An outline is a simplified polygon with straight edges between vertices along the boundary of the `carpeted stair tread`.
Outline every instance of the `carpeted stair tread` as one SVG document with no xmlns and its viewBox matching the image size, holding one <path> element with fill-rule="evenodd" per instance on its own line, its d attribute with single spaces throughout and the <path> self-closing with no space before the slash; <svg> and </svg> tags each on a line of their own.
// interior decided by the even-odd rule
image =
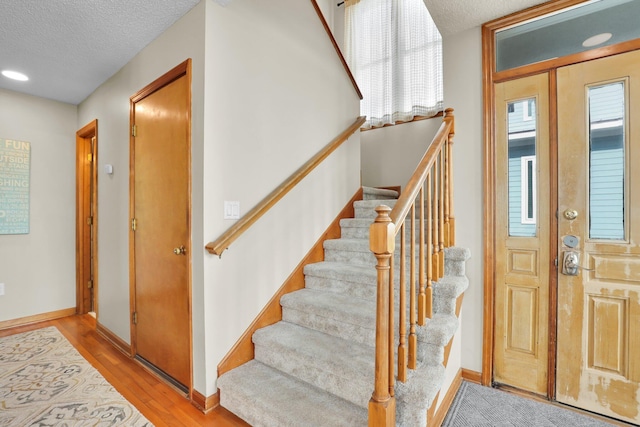
<svg viewBox="0 0 640 427">
<path fill-rule="evenodd" d="M 375 256 L 371 251 L 369 247 L 369 241 L 365 239 L 352 239 L 343 238 L 339 239 L 332 239 L 324 241 L 325 259 L 326 261 L 346 263 L 350 263 L 358 265 L 375 267 L 377 261 Z M 400 253 L 399 244 L 397 249 L 394 253 L 394 258 L 396 261 L 395 269 L 399 268 Z M 405 250 L 405 258 L 408 259 L 412 255 L 408 244 Z M 419 252 L 419 245 L 415 246 L 416 256 Z M 406 267 L 409 268 L 409 262 L 407 261 Z"/>
<path fill-rule="evenodd" d="M 448 261 L 445 264 L 445 276 L 459 276 L 461 277 L 466 276 L 466 262 L 470 257 L 470 251 L 466 248 L 453 247 L 445 249 L 445 259 Z"/>
<path fill-rule="evenodd" d="M 341 232 L 341 238 L 352 239 L 364 239 L 368 241 L 370 227 L 374 220 L 373 218 L 349 218 L 340 220 Z M 411 227 L 410 221 L 405 222 L 405 233 L 406 241 L 410 243 Z M 399 233 L 396 237 L 396 244 L 399 248 Z M 416 243 L 419 239 L 419 236 L 416 232 L 415 239 Z"/>
<path fill-rule="evenodd" d="M 324 262 L 309 264 L 304 267 L 304 271 L 305 277 L 319 277 L 323 278 L 343 280 L 354 283 L 372 284 L 375 286 L 377 275 L 375 268 L 367 266 L 356 265 L 345 263 L 341 263 L 324 261 Z"/>
<path fill-rule="evenodd" d="M 433 283 L 434 293 L 435 295 L 436 291 L 438 295 L 444 298 L 456 299 L 459 296 L 467 289 L 469 285 L 469 279 L 465 276 L 445 276 Z"/>
<path fill-rule="evenodd" d="M 253 360 L 219 377 L 217 385 L 220 390 L 220 404 L 253 426 L 275 427 L 320 426 L 367 426 L 368 414 L 366 410 L 323 390 L 296 379 L 257 361 Z"/>
<path fill-rule="evenodd" d="M 370 219 L 372 220 L 376 218 L 378 214 L 375 209 L 379 206 L 384 205 L 389 207 L 393 209 L 397 200 L 393 199 L 394 200 L 363 200 L 354 202 L 354 218 Z"/>
<path fill-rule="evenodd" d="M 372 390 L 374 378 L 374 363 L 375 347 L 359 344 L 286 322 L 282 321 L 256 331 L 253 336 L 255 347 L 255 359 L 296 378 L 332 393 L 366 409 Z"/>
<path fill-rule="evenodd" d="M 423 327 L 418 327 L 417 334 L 419 341 L 444 347 L 446 346 L 457 330 L 459 323 L 458 319 L 455 315 L 441 314 L 434 314 L 432 318 L 427 320 L 427 324 Z"/>
<path fill-rule="evenodd" d="M 397 191 L 388 189 L 383 189 L 363 186 L 363 200 L 372 200 L 393 199 L 397 199 L 399 195 Z"/>
<path fill-rule="evenodd" d="M 445 377 L 445 368 L 442 364 L 432 365 L 427 365 L 419 364 L 417 369 L 408 371 L 407 382 L 396 382 L 395 387 L 395 392 L 397 408 L 396 413 L 396 426 L 403 427 L 427 426 L 427 409 L 430 407 L 441 388 Z"/>
<path fill-rule="evenodd" d="M 373 300 L 376 298 L 377 286 L 377 273 L 374 265 L 357 265 L 352 263 L 324 261 L 319 263 L 312 264 L 305 266 L 305 288 L 347 295 L 356 298 Z M 399 289 L 399 273 L 394 276 L 395 289 Z"/>
<path fill-rule="evenodd" d="M 281 299 L 281 304 L 283 308 L 283 320 L 292 323 L 337 337 L 370 346 L 375 346 L 375 320 L 376 304 L 375 300 L 367 300 L 355 298 L 345 295 L 337 294 L 309 289 L 304 289 L 285 295 Z"/>
</svg>

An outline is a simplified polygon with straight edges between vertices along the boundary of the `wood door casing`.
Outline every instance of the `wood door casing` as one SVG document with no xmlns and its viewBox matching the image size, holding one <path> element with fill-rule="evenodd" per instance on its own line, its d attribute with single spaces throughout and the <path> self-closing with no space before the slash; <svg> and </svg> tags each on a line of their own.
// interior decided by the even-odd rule
<svg viewBox="0 0 640 427">
<path fill-rule="evenodd" d="M 76 257 L 77 283 L 76 287 L 77 313 L 82 314 L 92 311 L 97 311 L 97 203 L 97 172 L 95 167 L 97 160 L 97 120 L 94 120 L 76 132 Z M 91 281 L 91 288 L 88 287 Z"/>
<path fill-rule="evenodd" d="M 640 423 L 640 170 L 637 164 L 640 154 L 640 88 L 640 50 L 558 69 L 559 164 L 558 177 L 559 237 L 576 236 L 579 241 L 575 249 L 559 242 L 559 261 L 564 251 L 573 250 L 579 252 L 581 265 L 591 270 L 580 269 L 577 276 L 558 275 L 557 396 L 558 401 L 636 424 Z M 590 183 L 590 128 L 588 92 L 591 88 L 622 81 L 624 85 L 624 207 L 624 237 L 617 239 L 592 238 L 589 223 L 594 220 L 595 208 L 590 212 Z M 577 211 L 577 217 L 571 221 L 562 214 L 568 209 Z"/>
<path fill-rule="evenodd" d="M 135 229 L 132 233 L 133 249 L 133 309 L 137 321 L 132 325 L 133 349 L 135 354 L 150 363 L 187 388 L 191 389 L 191 323 L 190 252 L 190 79 L 186 62 L 184 73 L 173 79 L 166 79 L 153 91 L 141 91 L 142 95 L 132 101 L 132 121 L 137 133 L 132 139 L 132 219 L 135 218 Z M 185 253 L 174 254 L 175 248 L 185 248 Z"/>
<path fill-rule="evenodd" d="M 550 208 L 549 147 L 549 89 L 548 73 L 495 84 L 496 116 L 496 229 L 496 260 L 494 346 L 494 381 L 543 395 L 547 395 L 548 365 L 548 328 Z M 510 183 L 510 165 L 519 158 L 511 159 L 509 153 L 509 105 L 527 103 L 530 99 L 535 107 L 535 179 L 537 190 L 535 224 L 528 225 L 536 234 L 530 237 L 518 236 L 511 229 L 518 220 L 510 222 L 510 200 L 513 187 Z"/>
</svg>

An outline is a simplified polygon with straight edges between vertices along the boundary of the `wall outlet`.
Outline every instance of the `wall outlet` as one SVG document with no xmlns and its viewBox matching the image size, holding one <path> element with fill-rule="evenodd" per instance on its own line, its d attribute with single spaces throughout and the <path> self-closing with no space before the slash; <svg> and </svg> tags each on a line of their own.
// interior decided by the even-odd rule
<svg viewBox="0 0 640 427">
<path fill-rule="evenodd" d="M 0 283 L 0 296 L 4 295 L 5 293 L 5 285 L 4 283 Z"/>
</svg>

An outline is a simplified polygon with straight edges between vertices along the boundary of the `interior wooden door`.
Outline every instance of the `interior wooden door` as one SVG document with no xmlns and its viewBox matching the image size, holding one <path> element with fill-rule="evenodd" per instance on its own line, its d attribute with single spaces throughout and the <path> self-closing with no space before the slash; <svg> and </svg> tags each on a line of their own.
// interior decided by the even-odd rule
<svg viewBox="0 0 640 427">
<path fill-rule="evenodd" d="M 559 264 L 558 291 L 557 375 L 556 397 L 558 401 L 636 424 L 640 422 L 640 164 L 640 52 L 636 51 L 558 69 L 558 184 Z"/>
<path fill-rule="evenodd" d="M 495 88 L 496 122 L 496 255 L 494 354 L 494 382 L 511 386 L 543 395 L 547 395 L 548 366 L 549 260 L 550 219 L 548 77 L 545 73 L 497 84 Z"/>
<path fill-rule="evenodd" d="M 189 195 L 190 121 L 190 83 L 188 75 L 184 74 L 155 90 L 143 92 L 133 103 L 132 117 L 134 133 L 132 149 L 133 180 L 132 203 L 132 224 L 134 287 L 133 337 L 135 355 L 156 367 L 186 388 L 191 387 L 190 254 L 190 199 Z"/>
</svg>

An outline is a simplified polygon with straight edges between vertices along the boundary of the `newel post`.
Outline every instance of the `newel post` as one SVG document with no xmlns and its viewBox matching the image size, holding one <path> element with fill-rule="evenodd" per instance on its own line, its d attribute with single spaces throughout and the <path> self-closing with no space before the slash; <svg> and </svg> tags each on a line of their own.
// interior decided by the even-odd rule
<svg viewBox="0 0 640 427">
<path fill-rule="evenodd" d="M 390 261 L 395 248 L 395 226 L 388 215 L 391 210 L 388 206 L 382 205 L 376 208 L 377 216 L 374 223 L 370 227 L 370 248 L 377 258 L 377 296 L 376 319 L 375 386 L 369 405 L 369 427 L 380 427 L 395 426 L 395 398 L 389 393 L 389 385 L 390 369 L 395 369 L 389 363 L 390 346 L 393 344 L 389 342 L 390 318 L 390 309 L 393 303 L 390 299 Z"/>
<path fill-rule="evenodd" d="M 445 244 L 446 247 L 450 247 L 455 245 L 455 228 L 454 205 L 453 196 L 454 198 L 453 175 L 453 149 L 455 130 L 455 125 L 454 112 L 453 108 L 446 108 L 443 120 L 450 121 L 451 125 L 445 149 L 446 149 L 445 200 L 445 218 L 447 225 Z"/>
</svg>

